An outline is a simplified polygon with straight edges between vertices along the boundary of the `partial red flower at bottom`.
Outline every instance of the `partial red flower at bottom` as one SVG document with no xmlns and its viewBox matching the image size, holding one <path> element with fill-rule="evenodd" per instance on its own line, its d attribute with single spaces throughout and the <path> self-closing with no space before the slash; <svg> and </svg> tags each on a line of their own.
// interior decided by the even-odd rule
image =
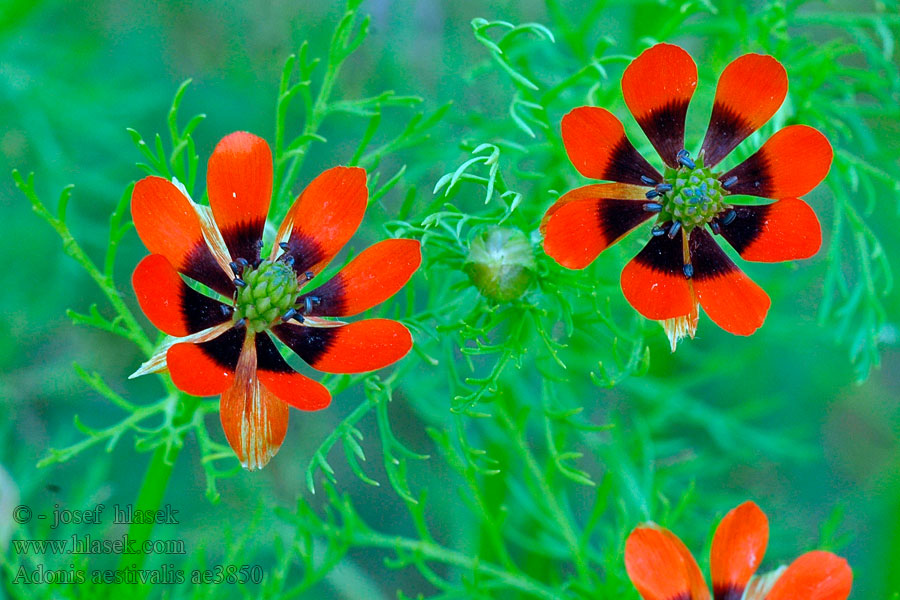
<svg viewBox="0 0 900 600">
<path fill-rule="evenodd" d="M 730 170 L 714 171 L 717 164 L 776 113 L 786 97 L 789 82 L 784 68 L 774 57 L 755 54 L 742 55 L 726 67 L 719 80 L 706 136 L 695 161 L 685 147 L 685 115 L 697 83 L 697 68 L 689 54 L 676 45 L 658 44 L 641 53 L 626 69 L 621 80 L 625 102 L 665 164 L 662 174 L 641 156 L 627 138 L 622 123 L 607 109 L 586 106 L 573 109 L 562 119 L 562 137 L 568 156 L 577 170 L 586 177 L 614 182 L 584 186 L 564 194 L 546 213 L 541 226 L 545 252 L 565 268 L 586 268 L 603 250 L 652 217 L 657 217 L 646 246 L 623 270 L 620 283 L 627 301 L 646 318 L 662 321 L 674 352 L 678 339 L 695 334 L 700 306 L 717 325 L 736 335 L 750 335 L 763 324 L 771 299 L 733 263 L 712 237 L 720 234 L 745 260 L 767 262 L 807 258 L 815 254 L 821 245 L 821 229 L 813 210 L 800 197 L 815 188 L 829 172 L 833 154 L 830 144 L 816 128 L 793 124 L 775 133 L 756 153 Z M 730 202 L 736 194 L 777 200 L 767 205 L 741 205 Z"/>
<path fill-rule="evenodd" d="M 412 347 L 411 335 L 403 324 L 389 319 L 365 319 L 350 323 L 327 318 L 354 316 L 389 298 L 407 282 L 421 262 L 419 241 L 393 238 L 370 246 L 324 284 L 304 292 L 357 230 L 367 206 L 366 172 L 361 168 L 335 167 L 322 173 L 299 195 L 279 228 L 269 257 L 261 257 L 262 240 L 273 187 L 273 158 L 265 140 L 243 131 L 222 138 L 209 160 L 207 177 L 208 207 L 194 203 L 181 186 L 160 177 L 146 177 L 134 186 L 131 209 L 136 230 L 150 253 L 134 270 L 132 281 L 141 308 L 154 325 L 172 337 L 131 377 L 167 369 L 176 387 L 187 393 L 203 397 L 221 394 L 220 417 L 226 437 L 245 469 L 261 469 L 280 448 L 286 433 L 290 406 L 306 411 L 322 409 L 330 403 L 330 393 L 322 384 L 294 370 L 283 358 L 270 335 L 274 335 L 314 369 L 331 373 L 358 373 L 382 368 L 404 357 Z M 189 285 L 182 275 L 203 286 Z"/>
<path fill-rule="evenodd" d="M 812 551 L 802 555 L 789 565 L 762 575 L 755 575 L 763 558 L 768 542 L 768 521 L 761 509 L 751 500 L 731 510 L 721 521 L 715 532 L 711 548 L 710 567 L 714 600 L 846 600 L 852 588 L 852 571 L 845 560 L 829 552 Z M 676 535 L 652 522 L 635 528 L 626 540 L 625 565 L 630 578 L 643 600 L 709 600 L 711 596 L 703 575 L 690 552 Z"/>
</svg>

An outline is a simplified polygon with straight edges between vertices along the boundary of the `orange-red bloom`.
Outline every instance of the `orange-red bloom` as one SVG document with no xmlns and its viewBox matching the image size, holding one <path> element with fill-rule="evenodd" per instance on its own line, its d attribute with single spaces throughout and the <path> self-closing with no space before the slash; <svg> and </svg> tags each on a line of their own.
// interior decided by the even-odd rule
<svg viewBox="0 0 900 600">
<path fill-rule="evenodd" d="M 846 600 L 852 588 L 852 571 L 845 560 L 829 552 L 813 551 L 802 555 L 787 567 L 781 567 L 764 575 L 754 575 L 762 560 L 768 541 L 768 522 L 766 516 L 755 503 L 748 501 L 730 511 L 719 524 L 712 542 L 710 566 L 714 600 Z M 649 523 L 635 528 L 628 537 L 625 550 L 625 564 L 630 579 L 644 600 L 710 600 L 710 595 L 704 577 L 692 555 L 678 537 L 665 528 Z"/>
<path fill-rule="evenodd" d="M 243 131 L 222 138 L 208 162 L 207 184 L 210 207 L 195 204 L 178 184 L 159 177 L 148 177 L 136 183 L 132 197 L 132 216 L 139 236 L 151 253 L 136 266 L 132 281 L 141 308 L 154 324 L 173 338 L 133 376 L 168 369 L 175 386 L 192 395 L 205 396 L 221 394 L 220 417 L 228 441 L 246 469 L 261 469 L 278 450 L 286 434 L 289 405 L 302 410 L 318 410 L 330 404 L 330 393 L 324 386 L 289 367 L 276 346 L 270 331 L 314 369 L 331 373 L 357 373 L 382 368 L 406 356 L 413 343 L 409 332 L 400 322 L 384 319 L 367 319 L 350 323 L 324 318 L 353 316 L 389 298 L 405 284 L 421 262 L 419 241 L 403 239 L 384 240 L 365 250 L 328 281 L 305 294 L 301 288 L 320 273 L 360 226 L 367 204 L 366 172 L 361 168 L 335 167 L 320 174 L 297 198 L 278 231 L 269 257 L 261 258 L 262 239 L 273 187 L 272 155 L 265 140 Z M 201 293 L 186 283 L 180 273 L 207 287 L 209 293 Z"/>
<path fill-rule="evenodd" d="M 684 148 L 685 114 L 697 83 L 697 68 L 690 56 L 678 46 L 660 43 L 643 52 L 625 70 L 622 81 L 625 102 L 667 167 L 662 174 L 642 157 L 627 138 L 622 124 L 611 112 L 599 107 L 578 107 L 562 119 L 562 136 L 570 160 L 583 176 L 615 182 L 585 186 L 566 193 L 548 210 L 542 223 L 545 252 L 566 268 L 584 269 L 604 249 L 653 216 L 658 217 L 647 245 L 625 268 L 620 280 L 625 298 L 643 316 L 662 321 L 674 349 L 679 338 L 695 333 L 699 305 L 721 328 L 738 335 L 750 335 L 762 325 L 770 305 L 769 296 L 732 262 L 709 233 L 722 235 L 745 260 L 771 262 L 811 257 L 821 246 L 821 230 L 813 210 L 798 197 L 811 191 L 827 175 L 834 153 L 822 133 L 803 125 L 792 125 L 778 131 L 754 155 L 728 171 L 712 171 L 739 143 L 772 117 L 786 97 L 788 82 L 784 67 L 772 57 L 749 53 L 728 64 L 719 81 L 707 133 L 695 161 Z M 733 205 L 728 201 L 732 195 L 747 195 L 778 200 L 770 205 Z"/>
</svg>

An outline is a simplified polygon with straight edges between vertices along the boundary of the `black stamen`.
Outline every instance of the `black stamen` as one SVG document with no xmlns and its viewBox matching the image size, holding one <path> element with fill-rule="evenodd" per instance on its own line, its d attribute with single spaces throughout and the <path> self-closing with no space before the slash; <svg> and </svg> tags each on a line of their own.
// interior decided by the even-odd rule
<svg viewBox="0 0 900 600">
<path fill-rule="evenodd" d="M 689 279 L 692 278 L 694 271 L 692 264 L 688 263 L 687 263 L 683 265 L 683 270 L 685 277 Z"/>
<path fill-rule="evenodd" d="M 239 329 L 244 327 L 246 324 L 246 318 L 241 317 L 241 319 L 236 322 L 235 321 L 234 327 Z"/>
<path fill-rule="evenodd" d="M 720 234 L 721 230 L 718 222 L 717 221 L 714 221 L 710 222 L 710 225 L 714 234 Z"/>
<path fill-rule="evenodd" d="M 670 239 L 674 239 L 681 227 L 681 223 L 676 220 L 668 230 L 668 236 Z"/>
<path fill-rule="evenodd" d="M 654 237 L 658 237 L 666 233 L 666 228 L 661 226 L 654 226 L 651 231 L 651 232 Z"/>
<path fill-rule="evenodd" d="M 295 260 L 294 256 L 288 254 L 284 254 L 286 255 L 283 255 L 283 261 L 287 266 L 291 266 L 294 264 Z"/>
<path fill-rule="evenodd" d="M 726 180 L 722 183 L 722 187 L 727 189 L 728 188 L 736 183 L 738 179 L 737 176 L 731 176 Z"/>
<path fill-rule="evenodd" d="M 237 277 L 233 279 L 233 283 L 237 286 L 240 287 L 244 287 L 248 284 L 240 278 Z"/>
<path fill-rule="evenodd" d="M 258 248 L 262 248 L 263 246 L 264 245 L 262 240 L 261 239 L 257 241 L 257 244 Z"/>
<path fill-rule="evenodd" d="M 249 266 L 249 262 L 244 258 L 238 258 L 236 262 L 243 268 L 245 268 Z"/>
<path fill-rule="evenodd" d="M 640 178 L 642 182 L 648 185 L 655 185 L 657 182 L 653 179 L 647 176 L 641 174 Z"/>
<path fill-rule="evenodd" d="M 655 190 L 649 190 L 645 195 L 647 199 L 651 199 L 655 198 L 660 195 L 658 191 L 654 189 Z"/>
<path fill-rule="evenodd" d="M 722 220 L 722 224 L 727 226 L 735 220 L 736 216 L 736 213 L 733 209 L 728 211 L 728 212 Z"/>
<path fill-rule="evenodd" d="M 673 188 L 672 184 L 664 183 L 662 184 L 658 184 L 655 189 L 656 191 L 660 193 L 664 193 L 672 190 Z"/>
<path fill-rule="evenodd" d="M 307 271 L 305 274 L 307 281 L 311 280 L 314 276 L 314 273 L 311 271 Z"/>
<path fill-rule="evenodd" d="M 690 153 L 684 149 L 679 151 L 676 157 L 679 163 L 684 166 L 690 169 L 694 169 L 696 165 L 690 157 Z"/>
<path fill-rule="evenodd" d="M 240 274 L 240 266 L 235 262 L 230 262 L 229 265 L 235 276 Z"/>
<path fill-rule="evenodd" d="M 662 205 L 658 203 L 645 203 L 643 206 L 644 211 L 654 213 L 662 211 Z"/>
<path fill-rule="evenodd" d="M 281 242 L 279 245 L 282 250 L 287 251 L 289 248 L 289 243 L 285 241 L 286 242 Z"/>
<path fill-rule="evenodd" d="M 223 304 L 219 306 L 223 315 L 227 317 L 231 316 L 233 312 L 233 308 L 229 306 Z"/>
<path fill-rule="evenodd" d="M 296 317 L 299 315 L 298 311 L 294 308 L 290 308 L 285 314 L 281 316 L 281 320 L 284 322 Z M 303 320 L 301 316 L 299 320 Z"/>
</svg>

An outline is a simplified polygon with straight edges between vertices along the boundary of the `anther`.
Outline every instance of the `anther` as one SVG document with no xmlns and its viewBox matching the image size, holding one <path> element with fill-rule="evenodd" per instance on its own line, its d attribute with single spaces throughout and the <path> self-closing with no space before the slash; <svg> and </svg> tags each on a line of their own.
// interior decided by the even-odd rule
<svg viewBox="0 0 900 600">
<path fill-rule="evenodd" d="M 244 287 L 247 285 L 245 281 L 240 278 L 237 277 L 233 279 L 233 282 L 236 286 L 240 287 Z"/>
<path fill-rule="evenodd" d="M 658 237 L 666 233 L 666 228 L 661 226 L 654 226 L 651 231 L 651 232 L 654 237 Z"/>
<path fill-rule="evenodd" d="M 264 245 L 262 239 L 258 240 L 256 245 L 257 245 L 258 248 L 262 248 L 263 246 Z"/>
<path fill-rule="evenodd" d="M 690 153 L 684 149 L 679 151 L 676 157 L 678 161 L 681 165 L 686 167 L 693 170 L 696 166 L 694 162 L 690 157 Z"/>
<path fill-rule="evenodd" d="M 236 322 L 235 321 L 234 327 L 239 329 L 244 327 L 246 326 L 247 318 L 243 317 Z"/>
<path fill-rule="evenodd" d="M 655 185 L 657 182 L 653 179 L 645 175 L 641 175 L 640 178 L 642 182 L 648 185 Z"/>
<path fill-rule="evenodd" d="M 721 233 L 721 230 L 718 222 L 716 221 L 712 221 L 711 223 L 710 221 L 710 225 L 714 234 L 718 234 L 717 235 Z"/>
<path fill-rule="evenodd" d="M 305 307 L 305 313 L 311 313 L 313 309 L 313 304 L 319 304 L 321 301 L 318 296 L 306 296 L 304 299 Z"/>
<path fill-rule="evenodd" d="M 243 268 L 245 268 L 249 266 L 249 262 L 244 258 L 238 258 L 236 262 Z"/>
<path fill-rule="evenodd" d="M 652 202 L 650 203 L 645 203 L 643 206 L 644 211 L 654 213 L 660 212 L 662 209 L 662 205 L 658 203 Z"/>
<path fill-rule="evenodd" d="M 651 199 L 655 198 L 660 195 L 658 191 L 654 189 L 655 190 L 649 190 L 645 195 L 647 199 Z"/>
<path fill-rule="evenodd" d="M 282 255 L 284 256 L 283 261 L 287 266 L 291 266 L 294 264 L 295 260 L 294 256 L 286 254 L 287 255 Z"/>
<path fill-rule="evenodd" d="M 692 278 L 694 271 L 692 264 L 688 263 L 687 263 L 683 265 L 683 270 L 685 277 L 689 279 Z"/>
<path fill-rule="evenodd" d="M 737 176 L 731 176 L 723 182 L 722 183 L 722 187 L 724 188 L 728 188 L 735 184 L 738 180 Z"/>
<path fill-rule="evenodd" d="M 229 265 L 234 275 L 239 275 L 240 273 L 240 267 L 237 263 L 233 261 L 229 263 Z"/>
<path fill-rule="evenodd" d="M 314 277 L 314 273 L 311 271 L 306 271 L 305 274 L 306 279 L 309 281 Z"/>
<path fill-rule="evenodd" d="M 727 226 L 735 220 L 736 216 L 736 213 L 733 209 L 728 211 L 725 216 L 722 220 L 722 224 Z"/>
<path fill-rule="evenodd" d="M 281 317 L 282 322 L 286 322 L 293 318 L 298 318 L 298 320 L 302 322 L 303 319 L 295 308 L 289 308 Z"/>
<path fill-rule="evenodd" d="M 221 306 L 220 304 L 220 309 L 224 316 L 226 317 L 230 317 L 233 313 L 233 308 L 229 306 L 222 304 Z"/>
<path fill-rule="evenodd" d="M 289 248 L 289 243 L 285 241 L 286 242 L 283 242 L 279 243 L 279 246 L 282 250 L 287 251 Z"/>
<path fill-rule="evenodd" d="M 681 228 L 681 223 L 676 220 L 668 230 L 668 237 L 673 240 Z"/>
<path fill-rule="evenodd" d="M 655 188 L 656 191 L 661 194 L 672 190 L 673 188 L 672 184 L 664 183 L 662 184 L 658 184 Z"/>
</svg>

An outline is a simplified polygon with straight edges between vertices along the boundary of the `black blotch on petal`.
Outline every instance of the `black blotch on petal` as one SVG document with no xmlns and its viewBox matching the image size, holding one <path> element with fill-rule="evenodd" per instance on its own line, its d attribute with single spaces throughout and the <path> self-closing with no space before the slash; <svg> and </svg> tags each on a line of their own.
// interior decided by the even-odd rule
<svg viewBox="0 0 900 600">
<path fill-rule="evenodd" d="M 273 372 L 290 373 L 294 372 L 281 355 L 274 343 L 267 333 L 261 332 L 255 337 L 255 343 L 257 354 L 257 361 L 258 369 Z"/>
<path fill-rule="evenodd" d="M 181 296 L 182 313 L 189 332 L 194 333 L 221 324 L 231 317 L 223 311 L 223 304 L 190 288 L 187 284 L 182 283 Z"/>
<path fill-rule="evenodd" d="M 727 189 L 731 194 L 743 194 L 770 198 L 772 191 L 771 178 L 768 158 L 764 152 L 758 151 L 750 157 L 730 171 L 719 177 L 719 181 L 726 181 L 732 177 L 737 177 L 737 181 Z"/>
<path fill-rule="evenodd" d="M 635 258 L 637 262 L 655 271 L 665 274 L 683 276 L 684 261 L 683 256 L 683 230 L 679 230 L 672 239 L 665 235 L 651 237 L 647 244 Z M 667 223 L 662 226 L 668 228 L 671 223 Z"/>
<path fill-rule="evenodd" d="M 724 586 L 714 586 L 714 600 L 741 600 L 744 592 L 744 588 L 733 584 L 731 584 Z"/>
<path fill-rule="evenodd" d="M 305 276 L 306 271 L 325 258 L 324 253 L 320 246 L 312 236 L 300 234 L 295 228 L 286 243 L 281 246 L 286 250 L 284 256 L 293 258 L 292 267 L 296 274 Z"/>
<path fill-rule="evenodd" d="M 694 270 L 694 281 L 701 281 L 718 277 L 730 273 L 738 268 L 718 245 L 709 233 L 703 227 L 698 227 L 692 230 L 689 241 L 689 251 Z"/>
<path fill-rule="evenodd" d="M 339 328 L 328 328 L 287 325 L 278 325 L 272 328 L 276 336 L 303 359 L 307 363 L 314 367 L 318 360 L 327 353 L 333 342 Z"/>
<path fill-rule="evenodd" d="M 602 178 L 611 181 L 647 186 L 640 177 L 644 176 L 656 181 L 662 181 L 662 177 L 631 144 L 627 137 L 623 135 L 613 148 L 608 165 Z"/>
<path fill-rule="evenodd" d="M 650 218 L 653 214 L 644 210 L 643 202 L 631 200 L 603 199 L 599 204 L 597 215 L 601 232 L 607 244 L 612 243 L 638 225 Z"/>
<path fill-rule="evenodd" d="M 724 104 L 718 102 L 714 104 L 708 129 L 701 150 L 704 154 L 704 165 L 708 167 L 716 165 L 726 156 L 742 141 L 754 131 L 753 127 L 740 115 Z"/>
<path fill-rule="evenodd" d="M 689 101 L 680 100 L 671 102 L 649 113 L 637 121 L 655 148 L 667 165 L 674 167 L 678 166 L 677 153 L 684 148 L 685 118 Z"/>
<path fill-rule="evenodd" d="M 761 206 L 735 206 L 733 209 L 736 215 L 733 221 L 727 225 L 720 223 L 721 234 L 735 249 L 740 254 L 758 238 L 761 232 L 762 226 L 765 221 L 770 210 L 771 204 Z"/>
<path fill-rule="evenodd" d="M 229 370 L 234 371 L 237 365 L 246 333 L 246 328 L 231 328 L 223 334 L 212 340 L 198 344 L 201 350 L 217 364 Z"/>
<path fill-rule="evenodd" d="M 230 277 L 224 272 L 215 259 L 205 241 L 201 239 L 194 246 L 188 254 L 184 263 L 186 267 L 182 272 L 187 276 L 228 297 L 232 296 L 235 289 Z"/>
<path fill-rule="evenodd" d="M 265 219 L 250 221 L 244 221 L 226 228 L 220 231 L 233 260 L 244 258 L 251 264 L 256 264 L 260 257 L 260 248 L 259 243 L 262 238 L 265 223 Z"/>
</svg>

